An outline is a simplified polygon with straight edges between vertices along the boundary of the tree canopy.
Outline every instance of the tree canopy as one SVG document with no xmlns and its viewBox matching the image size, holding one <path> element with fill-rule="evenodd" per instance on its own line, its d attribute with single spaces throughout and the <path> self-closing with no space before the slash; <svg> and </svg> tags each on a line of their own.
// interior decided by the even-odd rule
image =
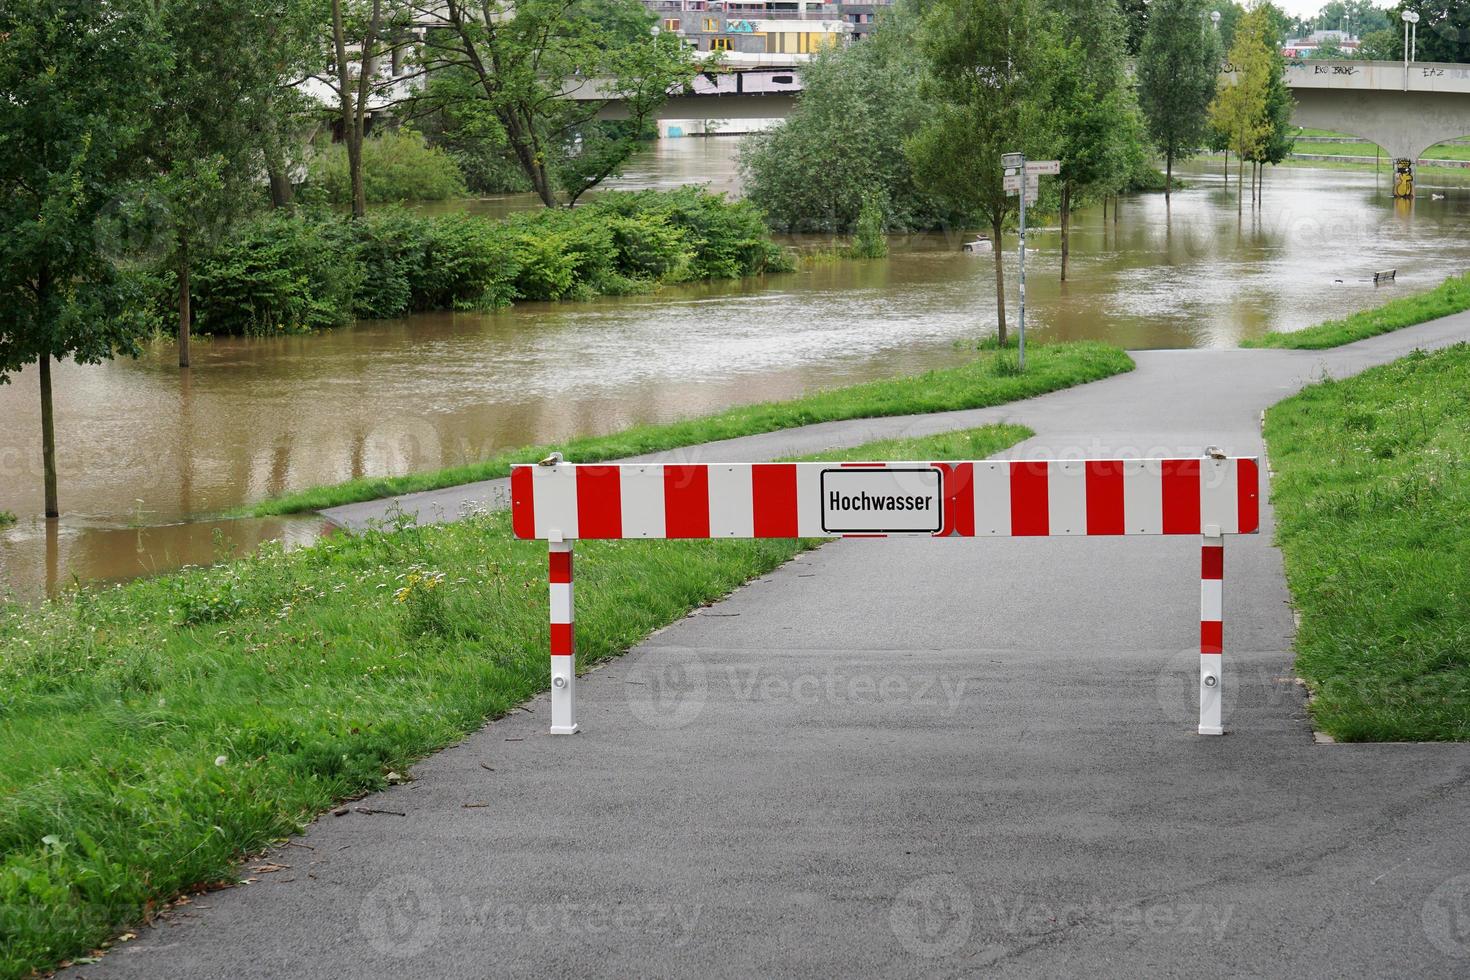
<svg viewBox="0 0 1470 980">
<path fill-rule="evenodd" d="M 1155 0 L 1137 66 L 1138 98 L 1152 143 L 1166 159 L 1166 195 L 1174 160 L 1187 158 L 1205 141 L 1211 101 L 1215 96 L 1219 76 L 1220 52 L 1206 0 Z"/>
</svg>

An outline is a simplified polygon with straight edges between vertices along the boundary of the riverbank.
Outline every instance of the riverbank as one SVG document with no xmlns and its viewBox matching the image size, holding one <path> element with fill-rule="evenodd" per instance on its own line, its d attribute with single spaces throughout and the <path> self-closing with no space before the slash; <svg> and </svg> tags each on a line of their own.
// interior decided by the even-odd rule
<svg viewBox="0 0 1470 980">
<path fill-rule="evenodd" d="M 1470 411 L 1470 346 L 1462 344 L 1431 354 L 1420 352 L 1348 379 L 1320 383 L 1267 411 L 1265 433 L 1273 466 L 1272 497 L 1288 581 L 1301 620 L 1296 642 L 1298 672 L 1312 690 L 1311 710 L 1318 728 L 1337 739 L 1352 741 L 1470 740 L 1470 534 L 1464 518 L 1470 511 Z"/>
<path fill-rule="evenodd" d="M 1241 346 L 1251 348 L 1326 349 L 1417 324 L 1470 309 L 1470 272 L 1462 275 L 1449 278 L 1433 289 L 1419 294 L 1394 299 L 1381 306 L 1353 314 L 1343 319 L 1327 321 L 1301 330 L 1284 333 L 1271 333 L 1242 341 Z"/>
<path fill-rule="evenodd" d="M 513 464 L 534 461 L 556 450 L 573 462 L 598 462 L 821 422 L 989 407 L 1108 377 L 1131 369 L 1134 363 L 1123 350 L 1096 342 L 1031 346 L 1025 373 L 1016 370 L 1014 351 L 983 350 L 960 366 L 814 393 L 788 401 L 742 406 L 710 416 L 663 425 L 639 425 L 617 433 L 507 451 L 479 463 L 396 477 L 371 478 L 305 490 L 248 507 L 243 514 L 259 517 L 291 514 L 505 477 Z"/>
<path fill-rule="evenodd" d="M 238 881 L 238 857 L 296 831 L 335 802 L 381 788 L 417 758 L 453 742 L 547 687 L 544 543 L 515 541 L 506 512 L 452 524 L 328 538 L 315 547 L 287 553 L 276 547 L 220 567 L 180 572 L 98 593 L 84 591 L 40 607 L 0 606 L 0 686 L 6 693 L 0 749 L 0 977 L 19 977 L 90 951 L 179 892 Z M 620 653 L 650 633 L 793 557 L 812 542 L 756 541 L 586 542 L 578 547 L 577 649 L 580 667 Z M 891 440 L 824 455 L 830 459 L 985 458 L 1031 434 L 1020 426 L 997 425 L 920 439 Z"/>
</svg>

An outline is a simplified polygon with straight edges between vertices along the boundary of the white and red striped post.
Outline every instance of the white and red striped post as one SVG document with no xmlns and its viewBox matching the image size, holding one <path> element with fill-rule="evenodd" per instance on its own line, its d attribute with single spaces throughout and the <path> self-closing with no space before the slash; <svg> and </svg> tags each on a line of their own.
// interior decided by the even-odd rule
<svg viewBox="0 0 1470 980">
<path fill-rule="evenodd" d="M 1219 735 L 1225 733 L 1222 725 L 1223 649 L 1223 583 L 1224 539 L 1218 526 L 1210 525 L 1203 528 L 1201 558 L 1200 671 L 1199 701 L 1200 705 L 1199 735 Z"/>
<path fill-rule="evenodd" d="M 569 540 L 554 540 L 549 542 L 550 631 L 552 721 L 550 734 L 574 734 L 578 732 L 576 717 L 576 689 L 573 588 L 573 542 Z"/>
</svg>

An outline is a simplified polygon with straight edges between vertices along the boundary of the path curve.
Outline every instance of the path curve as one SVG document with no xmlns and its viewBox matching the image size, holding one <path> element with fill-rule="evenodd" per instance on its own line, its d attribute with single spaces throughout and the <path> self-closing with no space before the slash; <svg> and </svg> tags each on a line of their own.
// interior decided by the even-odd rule
<svg viewBox="0 0 1470 980">
<path fill-rule="evenodd" d="M 293 869 L 205 899 L 80 973 L 88 977 L 736 976 L 1022 975 L 1463 976 L 1470 961 L 1470 821 L 1470 745 L 1315 745 L 1291 664 L 1292 618 L 1267 506 L 1263 534 L 1227 542 L 1226 736 L 1193 736 L 1198 541 L 1166 538 L 833 541 L 661 632 L 581 682 L 582 736 L 547 736 L 544 698 L 415 767 L 415 781 L 364 803 L 408 815 L 327 817 L 270 858 Z M 1208 443 L 1234 454 L 1260 453 L 1259 413 L 1310 382 L 1470 338 L 1469 313 L 1329 351 L 1140 351 L 1134 373 L 992 409 L 816 425 L 647 457 L 703 461 L 764 459 L 999 421 L 1023 422 L 1038 433 L 1008 455 L 1196 454 Z M 466 502 L 493 499 L 495 483 L 405 499 L 423 518 L 453 517 Z M 387 512 L 382 502 L 327 512 L 346 527 Z"/>
</svg>

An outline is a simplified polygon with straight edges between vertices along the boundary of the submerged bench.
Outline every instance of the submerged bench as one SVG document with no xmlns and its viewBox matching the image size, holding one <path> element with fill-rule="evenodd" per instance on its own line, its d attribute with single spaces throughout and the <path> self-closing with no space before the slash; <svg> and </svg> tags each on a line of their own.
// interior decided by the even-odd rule
<svg viewBox="0 0 1470 980">
<path fill-rule="evenodd" d="M 1258 532 L 1260 483 L 1257 458 L 1210 454 L 1200 458 L 1083 460 L 1006 460 L 923 462 L 699 464 L 568 464 L 555 457 L 542 464 L 516 466 L 511 473 L 512 523 L 517 538 L 547 540 L 549 549 L 552 734 L 577 733 L 572 555 L 577 539 L 1011 537 L 1201 535 L 1199 734 L 1222 734 L 1223 536 Z"/>
</svg>

